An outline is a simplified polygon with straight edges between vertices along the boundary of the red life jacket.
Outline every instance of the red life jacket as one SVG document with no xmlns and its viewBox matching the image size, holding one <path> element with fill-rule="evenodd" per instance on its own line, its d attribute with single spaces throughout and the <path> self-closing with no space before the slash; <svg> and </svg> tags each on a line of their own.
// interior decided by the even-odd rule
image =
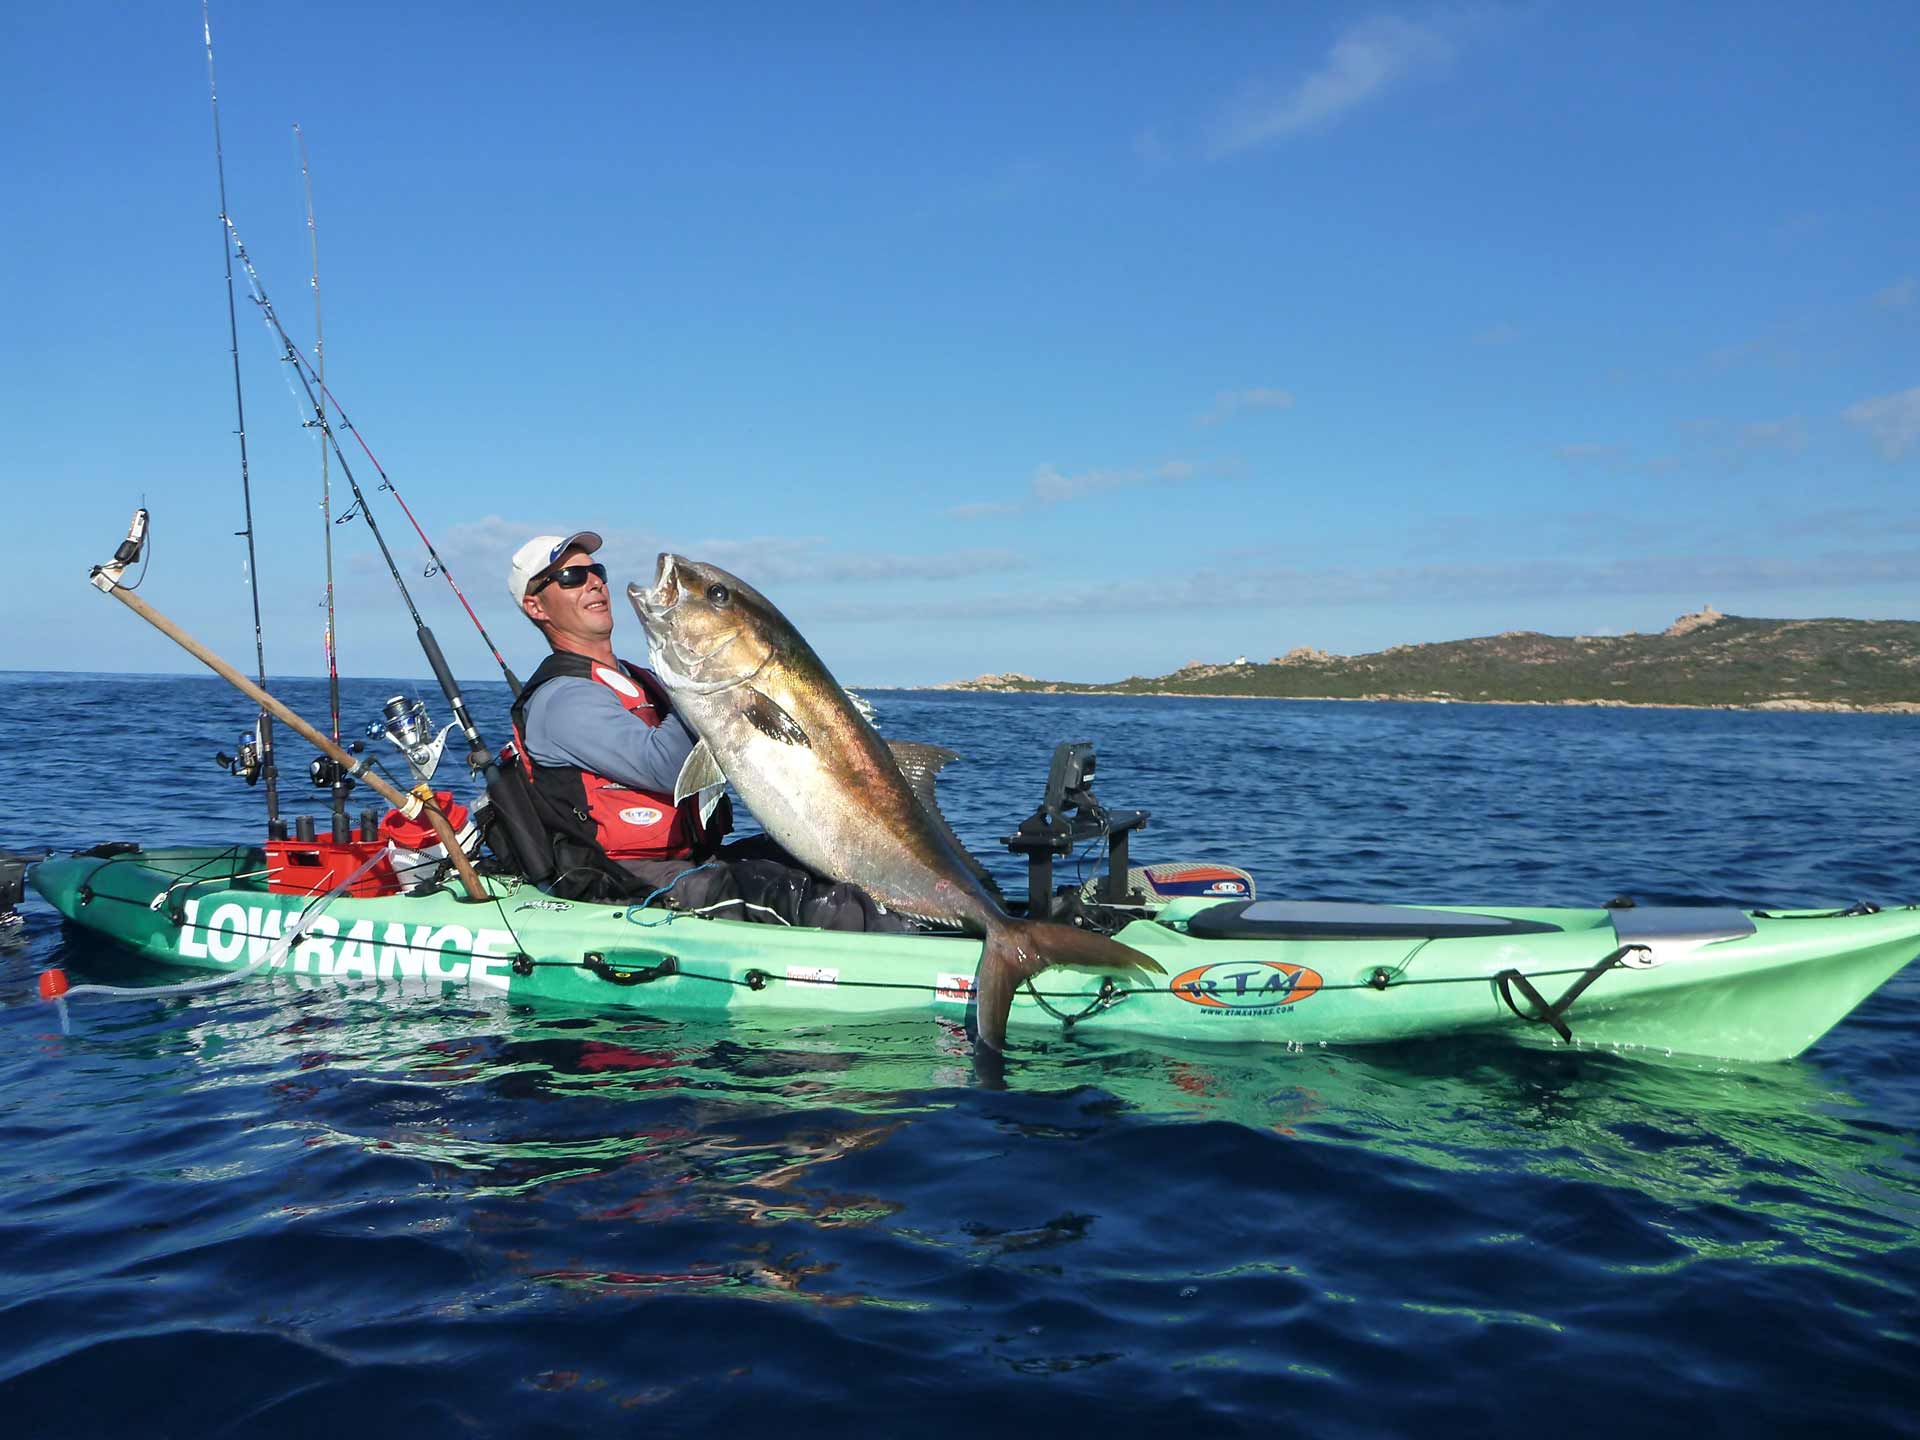
<svg viewBox="0 0 1920 1440">
<path fill-rule="evenodd" d="M 534 671 L 511 710 L 518 760 L 531 783 L 541 821 L 553 835 L 590 845 L 611 861 L 681 859 L 708 853 L 724 833 L 722 811 L 716 811 L 714 833 L 702 832 L 696 796 L 676 806 L 671 796 L 634 788 L 573 766 L 547 766 L 533 762 L 525 741 L 526 708 L 533 694 L 545 683 L 563 676 L 590 679 L 610 690 L 630 715 L 647 726 L 658 726 L 672 708 L 666 692 L 651 672 L 623 661 L 616 672 L 585 656 L 555 651 Z"/>
</svg>

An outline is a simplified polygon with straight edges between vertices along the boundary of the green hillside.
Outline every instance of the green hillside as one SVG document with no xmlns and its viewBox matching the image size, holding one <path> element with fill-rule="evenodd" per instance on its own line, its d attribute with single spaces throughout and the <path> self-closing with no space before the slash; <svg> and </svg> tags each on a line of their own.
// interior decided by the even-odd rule
<svg viewBox="0 0 1920 1440">
<path fill-rule="evenodd" d="M 1710 609 L 1681 619 L 1663 633 L 1562 637 L 1523 631 L 1342 657 L 1303 649 L 1263 662 L 1193 663 L 1162 677 L 1135 676 L 1110 684 L 1064 684 L 1022 675 L 988 675 L 941 688 L 1006 691 L 1184 694 L 1286 698 L 1427 699 L 1492 702 L 1604 703 L 1795 708 L 1799 706 L 1920 706 L 1920 621 L 1782 620 L 1724 616 Z"/>
</svg>

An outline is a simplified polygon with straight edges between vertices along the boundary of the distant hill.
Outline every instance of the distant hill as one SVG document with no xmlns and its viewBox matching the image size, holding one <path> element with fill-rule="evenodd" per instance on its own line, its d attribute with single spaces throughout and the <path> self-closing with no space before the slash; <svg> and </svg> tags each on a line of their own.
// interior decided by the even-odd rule
<svg viewBox="0 0 1920 1440">
<path fill-rule="evenodd" d="M 1656 705 L 1788 709 L 1880 709 L 1920 711 L 1920 621 L 1778 620 L 1723 615 L 1709 607 L 1681 618 L 1660 634 L 1560 637 L 1527 631 L 1342 656 L 1302 647 L 1267 661 L 1191 662 L 1170 674 L 1101 684 L 1051 682 L 1016 673 L 988 675 L 935 688 L 973 691 L 1466 701 L 1471 702 Z"/>
</svg>

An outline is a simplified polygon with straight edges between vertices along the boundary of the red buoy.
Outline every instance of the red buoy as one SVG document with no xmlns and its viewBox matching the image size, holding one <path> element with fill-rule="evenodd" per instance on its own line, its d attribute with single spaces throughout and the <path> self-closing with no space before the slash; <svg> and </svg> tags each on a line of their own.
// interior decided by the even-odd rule
<svg viewBox="0 0 1920 1440">
<path fill-rule="evenodd" d="M 55 1000 L 67 993 L 70 987 L 69 980 L 62 969 L 55 967 L 43 971 L 39 977 L 38 985 L 40 997 L 44 1000 Z"/>
</svg>

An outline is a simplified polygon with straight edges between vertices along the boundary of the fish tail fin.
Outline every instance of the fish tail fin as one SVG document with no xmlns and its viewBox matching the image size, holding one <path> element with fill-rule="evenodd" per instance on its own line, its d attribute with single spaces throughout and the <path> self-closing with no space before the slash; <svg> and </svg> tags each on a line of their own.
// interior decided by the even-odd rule
<svg viewBox="0 0 1920 1440">
<path fill-rule="evenodd" d="M 1164 973 L 1163 967 L 1147 955 L 1100 935 L 1058 923 L 1013 920 L 992 927 L 987 934 L 975 979 L 975 1034 L 978 1042 L 995 1051 L 1004 1051 L 1006 1025 L 1014 993 L 1020 986 L 1050 967 L 1063 965 L 1137 973 Z"/>
</svg>

